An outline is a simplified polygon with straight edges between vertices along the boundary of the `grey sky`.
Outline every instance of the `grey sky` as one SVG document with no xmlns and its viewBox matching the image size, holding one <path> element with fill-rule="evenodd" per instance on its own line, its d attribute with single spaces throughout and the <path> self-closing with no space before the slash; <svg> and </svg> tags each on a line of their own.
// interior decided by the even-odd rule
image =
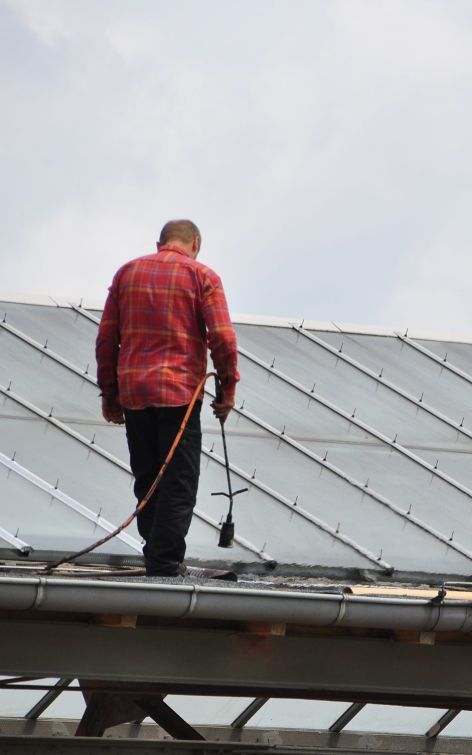
<svg viewBox="0 0 472 755">
<path fill-rule="evenodd" d="M 103 299 L 115 269 L 127 259 L 152 251 L 161 225 L 170 217 L 189 216 L 201 226 L 204 240 L 201 258 L 222 274 L 232 312 L 472 331 L 471 283 L 472 121 L 472 3 L 463 0 L 0 0 L 2 117 L 1 122 L 2 203 L 1 291 Z"/>
</svg>

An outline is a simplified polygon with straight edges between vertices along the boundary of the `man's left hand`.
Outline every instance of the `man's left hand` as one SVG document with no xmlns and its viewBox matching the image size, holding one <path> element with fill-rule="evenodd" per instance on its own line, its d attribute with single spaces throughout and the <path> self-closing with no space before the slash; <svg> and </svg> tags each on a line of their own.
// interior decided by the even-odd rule
<svg viewBox="0 0 472 755">
<path fill-rule="evenodd" d="M 120 424 L 124 424 L 124 419 L 123 410 L 121 406 L 118 402 L 102 397 L 102 414 L 105 420 L 112 423 L 122 425 Z"/>
</svg>

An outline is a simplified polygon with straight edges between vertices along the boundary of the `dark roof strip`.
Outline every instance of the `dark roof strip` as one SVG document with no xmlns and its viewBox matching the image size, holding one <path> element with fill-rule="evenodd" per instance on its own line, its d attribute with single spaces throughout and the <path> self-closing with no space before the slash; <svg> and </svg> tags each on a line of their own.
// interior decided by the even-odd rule
<svg viewBox="0 0 472 755">
<path fill-rule="evenodd" d="M 415 454 L 408 449 L 397 442 L 395 438 L 392 440 L 379 431 L 355 417 L 351 415 L 307 388 L 272 366 L 257 357 L 247 350 L 240 347 L 238 350 L 244 357 L 256 364 L 266 371 L 272 374 L 288 384 L 298 391 L 302 393 L 352 424 L 358 427 L 373 437 L 379 440 L 384 444 L 397 451 L 408 458 L 416 464 L 427 470 L 431 474 L 440 478 L 448 484 L 462 492 L 470 498 L 472 498 L 472 490 L 448 475 L 444 473 L 431 464 Z"/>
<path fill-rule="evenodd" d="M 302 335 L 307 339 L 316 344 L 330 353 L 340 360 L 343 361 L 374 380 L 374 381 L 395 393 L 437 419 L 451 427 L 458 432 L 472 439 L 472 431 L 463 427 L 461 423 L 455 421 L 424 402 L 405 391 L 394 383 L 382 377 L 382 376 L 346 354 L 322 339 L 301 327 L 296 326 L 292 326 L 293 330 Z"/>
</svg>

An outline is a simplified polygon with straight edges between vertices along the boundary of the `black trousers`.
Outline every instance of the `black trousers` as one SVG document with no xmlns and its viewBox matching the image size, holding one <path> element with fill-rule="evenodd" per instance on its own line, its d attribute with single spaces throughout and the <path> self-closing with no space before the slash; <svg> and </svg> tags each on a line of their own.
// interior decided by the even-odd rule
<svg viewBox="0 0 472 755">
<path fill-rule="evenodd" d="M 197 401 L 175 453 L 157 489 L 146 506 L 137 516 L 138 531 L 145 541 L 143 550 L 147 574 L 173 575 L 177 573 L 180 565 L 184 559 L 186 547 L 185 538 L 189 529 L 196 500 L 200 468 L 201 436 L 200 416 L 201 402 Z M 124 409 L 131 468 L 135 478 L 134 492 L 139 502 L 145 496 L 162 465 L 181 425 L 187 406 L 174 407 L 148 407 L 140 410 Z"/>
</svg>

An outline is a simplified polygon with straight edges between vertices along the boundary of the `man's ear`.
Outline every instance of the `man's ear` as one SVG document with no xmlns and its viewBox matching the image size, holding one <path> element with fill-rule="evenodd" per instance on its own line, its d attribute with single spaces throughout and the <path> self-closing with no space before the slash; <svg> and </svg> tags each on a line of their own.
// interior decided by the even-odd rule
<svg viewBox="0 0 472 755">
<path fill-rule="evenodd" d="M 157 241 L 156 244 L 157 251 L 159 252 L 160 246 L 161 246 L 159 241 Z"/>
<path fill-rule="evenodd" d="M 198 235 L 196 235 L 193 240 L 192 247 L 192 252 L 196 254 L 194 255 L 197 256 L 200 250 L 201 244 L 201 237 Z"/>
</svg>

